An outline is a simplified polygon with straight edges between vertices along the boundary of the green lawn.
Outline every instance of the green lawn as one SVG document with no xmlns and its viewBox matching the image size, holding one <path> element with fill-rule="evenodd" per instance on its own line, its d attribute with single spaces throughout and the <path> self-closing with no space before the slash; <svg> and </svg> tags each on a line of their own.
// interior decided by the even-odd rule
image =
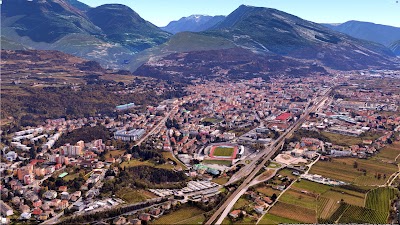
<svg viewBox="0 0 400 225">
<path fill-rule="evenodd" d="M 311 193 L 318 193 L 320 194 L 330 190 L 331 187 L 326 185 L 321 184 L 305 180 L 302 180 L 299 182 L 294 183 L 292 187 L 298 189 L 310 192 Z"/>
<path fill-rule="evenodd" d="M 243 207 L 247 206 L 251 204 L 251 202 L 244 197 L 241 197 L 235 204 L 233 207 L 233 209 L 241 209 Z"/>
<path fill-rule="evenodd" d="M 213 124 L 217 123 L 221 121 L 220 119 L 212 118 L 205 118 L 201 121 L 203 122 L 212 123 Z"/>
<path fill-rule="evenodd" d="M 202 224 L 203 221 L 204 223 L 205 218 L 202 214 L 204 213 L 204 211 L 196 207 L 188 206 L 189 207 L 184 207 L 175 211 L 172 212 L 166 215 L 161 216 L 160 218 L 151 223 L 152 224 Z"/>
<path fill-rule="evenodd" d="M 203 163 L 206 164 L 215 164 L 220 165 L 231 166 L 231 161 L 227 160 L 204 160 Z"/>
<path fill-rule="evenodd" d="M 364 197 L 354 196 L 356 195 L 351 195 L 346 192 L 328 191 L 322 194 L 322 196 L 326 198 L 332 199 L 336 201 L 341 201 L 342 198 L 346 203 L 359 206 L 364 206 Z"/>
<path fill-rule="evenodd" d="M 172 155 L 172 152 L 162 152 L 162 154 L 165 160 L 166 158 L 166 160 L 169 159 L 177 163 L 177 166 L 180 166 L 183 170 L 184 168 L 184 170 L 188 168 L 181 162 Z"/>
<path fill-rule="evenodd" d="M 218 147 L 214 149 L 213 155 L 216 156 L 232 156 L 234 151 L 234 148 L 232 147 Z"/>
<path fill-rule="evenodd" d="M 140 190 L 128 188 L 122 188 L 122 189 L 117 192 L 116 191 L 116 196 L 122 199 L 128 203 L 135 203 L 144 201 L 148 199 L 154 198 L 158 197 L 157 196 L 150 192 L 144 190 Z"/>
<path fill-rule="evenodd" d="M 218 184 L 223 185 L 229 181 L 229 178 L 227 177 L 218 177 L 220 178 L 216 178 L 211 181 L 214 182 Z"/>
<path fill-rule="evenodd" d="M 151 166 L 156 168 L 165 169 L 169 169 L 171 170 L 175 168 L 174 165 L 171 164 L 167 162 L 168 163 L 162 164 L 158 164 L 158 165 L 148 160 L 144 161 L 139 160 L 135 159 L 131 159 L 133 160 L 122 162 L 120 166 L 123 168 L 126 167 L 126 168 L 140 166 Z M 178 166 L 181 166 L 182 169 L 186 169 L 186 167 L 181 163 L 177 160 L 173 158 L 171 158 L 171 160 L 176 161 Z M 167 157 L 166 159 L 168 159 Z"/>
<path fill-rule="evenodd" d="M 293 170 L 287 169 L 286 168 L 281 170 L 277 173 L 279 174 L 290 178 L 290 179 L 294 179 L 298 177 L 292 174 Z"/>
<path fill-rule="evenodd" d="M 138 166 L 144 165 L 149 166 L 154 166 L 154 164 L 149 161 L 142 161 L 135 159 L 131 159 L 133 160 L 127 161 L 122 162 L 120 166 L 123 168 L 126 167 L 126 168 Z"/>
<path fill-rule="evenodd" d="M 69 174 L 63 178 L 66 182 L 67 181 L 73 180 L 79 177 L 79 173 L 72 173 L 74 174 Z"/>
<path fill-rule="evenodd" d="M 119 157 L 125 153 L 125 150 L 112 150 L 114 151 L 109 151 L 109 152 L 106 156 L 106 158 L 115 158 Z"/>
<path fill-rule="evenodd" d="M 266 167 L 271 168 L 278 168 L 282 166 L 278 163 L 274 162 L 270 162 L 268 166 Z"/>
</svg>

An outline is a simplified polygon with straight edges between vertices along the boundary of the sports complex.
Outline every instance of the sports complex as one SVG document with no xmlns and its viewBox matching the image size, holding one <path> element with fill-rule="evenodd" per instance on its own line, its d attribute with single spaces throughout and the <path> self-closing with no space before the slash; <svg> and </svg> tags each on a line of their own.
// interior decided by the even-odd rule
<svg viewBox="0 0 400 225">
<path fill-rule="evenodd" d="M 205 159 L 210 160 L 216 160 L 229 161 L 231 162 L 242 155 L 244 151 L 244 147 L 233 144 L 225 143 L 219 143 L 217 144 L 213 144 L 209 146 L 205 149 L 205 155 L 206 155 Z"/>
</svg>

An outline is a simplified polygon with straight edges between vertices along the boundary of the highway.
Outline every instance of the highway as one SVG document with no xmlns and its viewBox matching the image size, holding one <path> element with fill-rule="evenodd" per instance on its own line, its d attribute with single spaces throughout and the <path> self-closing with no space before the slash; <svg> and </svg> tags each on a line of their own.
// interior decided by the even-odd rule
<svg viewBox="0 0 400 225">
<path fill-rule="evenodd" d="M 305 121 L 308 114 L 322 107 L 328 98 L 331 88 L 327 89 L 322 97 L 317 98 L 311 102 L 315 103 L 309 108 L 307 108 L 300 118 L 283 133 L 278 139 L 274 141 L 271 147 L 267 148 L 256 156 L 251 164 L 244 172 L 247 176 L 243 182 L 229 197 L 216 211 L 205 224 L 210 225 L 214 223 L 219 216 L 223 217 L 223 212 L 229 205 L 231 208 L 238 198 L 237 196 L 243 191 L 241 190 L 246 190 L 248 186 L 253 180 L 258 172 L 262 169 L 267 162 L 277 152 L 278 152 L 281 146 L 284 142 L 286 138 L 291 136 L 302 124 Z M 262 158 L 264 159 L 260 164 L 256 165 L 256 163 Z M 220 224 L 223 219 L 222 217 L 216 224 Z M 251 172 L 249 170 L 254 168 Z M 244 173 L 239 171 L 238 173 Z"/>
</svg>

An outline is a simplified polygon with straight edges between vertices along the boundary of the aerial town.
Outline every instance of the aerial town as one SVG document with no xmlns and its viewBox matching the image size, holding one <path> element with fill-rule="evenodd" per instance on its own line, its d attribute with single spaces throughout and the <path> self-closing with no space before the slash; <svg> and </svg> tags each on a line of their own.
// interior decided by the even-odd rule
<svg viewBox="0 0 400 225">
<path fill-rule="evenodd" d="M 116 117 L 102 116 L 74 119 L 48 119 L 36 127 L 28 127 L 12 133 L 2 133 L 1 184 L 1 216 L 4 223 L 24 221 L 43 224 L 88 223 L 138 224 L 179 222 L 200 224 L 206 222 L 228 224 L 244 223 L 261 224 L 283 221 L 306 223 L 348 221 L 361 218 L 353 211 L 366 212 L 376 224 L 397 218 L 395 207 L 399 207 L 397 187 L 400 183 L 398 165 L 400 153 L 400 79 L 391 73 L 367 72 L 368 80 L 356 74 L 339 74 L 335 76 L 272 79 L 267 82 L 260 78 L 230 82 L 207 81 L 199 79 L 185 88 L 185 97 L 164 100 L 155 106 L 147 105 L 143 111 L 133 102 L 115 106 Z M 387 194 L 388 202 L 373 202 Z M 191 214 L 178 221 L 172 219 L 181 214 Z M 289 213 L 294 206 L 297 214 Z"/>
</svg>

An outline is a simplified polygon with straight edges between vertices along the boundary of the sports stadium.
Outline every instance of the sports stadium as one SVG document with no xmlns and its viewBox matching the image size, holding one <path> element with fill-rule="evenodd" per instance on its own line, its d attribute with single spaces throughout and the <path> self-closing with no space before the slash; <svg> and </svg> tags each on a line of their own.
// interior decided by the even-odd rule
<svg viewBox="0 0 400 225">
<path fill-rule="evenodd" d="M 222 163 L 222 161 L 227 161 L 231 162 L 242 155 L 243 153 L 243 146 L 239 146 L 234 144 L 224 143 L 216 143 L 218 144 L 213 144 L 207 147 L 204 152 L 206 156 L 205 159 L 207 161 L 211 161 L 216 162 L 221 161 L 222 165 L 227 163 Z"/>
</svg>

